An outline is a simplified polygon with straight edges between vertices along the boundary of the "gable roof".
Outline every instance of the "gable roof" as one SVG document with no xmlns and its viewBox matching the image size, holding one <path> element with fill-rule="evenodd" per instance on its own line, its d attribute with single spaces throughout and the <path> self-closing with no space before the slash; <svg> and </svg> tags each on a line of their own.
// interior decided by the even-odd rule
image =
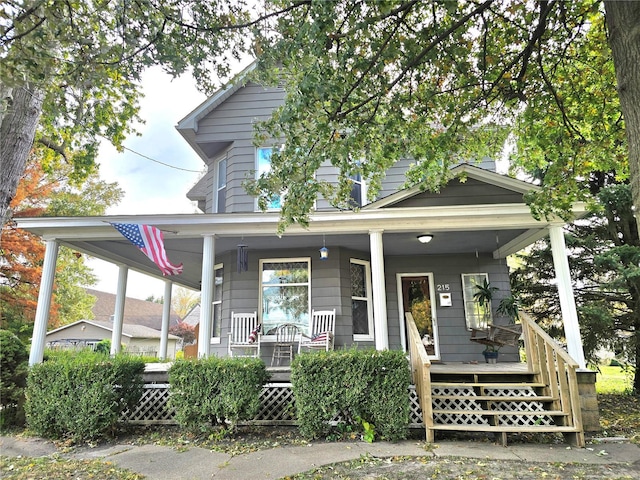
<svg viewBox="0 0 640 480">
<path fill-rule="evenodd" d="M 540 190 L 539 187 L 530 183 L 475 166 L 466 163 L 452 167 L 449 171 L 452 178 L 463 176 L 475 179 L 481 182 L 508 190 L 515 193 L 524 194 L 533 190 Z M 420 186 L 415 186 L 410 188 L 404 189 L 362 207 L 362 210 L 372 210 L 394 205 L 423 192 Z"/>
<path fill-rule="evenodd" d="M 163 304 L 141 300 L 135 298 L 127 297 L 125 303 L 123 324 L 143 326 L 160 331 L 162 327 Z M 109 293 L 91 289 L 86 289 L 87 293 L 96 297 L 96 302 L 92 309 L 95 321 L 110 323 L 115 311 L 116 295 Z M 177 325 L 180 320 L 178 315 L 172 308 L 170 315 L 169 326 Z"/>
<path fill-rule="evenodd" d="M 148 339 L 159 339 L 161 336 L 161 332 L 152 328 L 138 325 L 123 324 L 122 331 L 122 335 L 129 338 Z M 108 322 L 92 320 L 79 320 L 72 323 L 47 332 L 47 335 L 70 329 L 78 325 L 85 324 L 92 325 L 108 332 L 113 332 L 113 324 L 109 320 Z M 176 335 L 168 334 L 168 339 L 175 340 L 180 339 Z"/>
</svg>

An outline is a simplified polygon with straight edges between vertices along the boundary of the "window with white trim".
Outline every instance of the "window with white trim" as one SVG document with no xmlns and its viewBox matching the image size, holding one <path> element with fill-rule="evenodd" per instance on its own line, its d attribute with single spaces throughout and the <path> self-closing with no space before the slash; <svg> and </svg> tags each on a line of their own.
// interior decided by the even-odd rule
<svg viewBox="0 0 640 480">
<path fill-rule="evenodd" d="M 371 279 L 370 262 L 357 259 L 351 258 L 350 263 L 351 294 L 352 304 L 352 317 L 354 341 L 372 341 L 374 338 L 373 316 L 372 309 L 372 298 Z"/>
<path fill-rule="evenodd" d="M 219 160 L 217 166 L 216 198 L 216 213 L 224 213 L 226 210 L 226 201 L 227 179 L 227 157 L 225 154 L 225 157 Z"/>
<path fill-rule="evenodd" d="M 213 310 L 212 335 L 212 343 L 220 343 L 221 331 L 222 307 L 223 289 L 223 279 L 224 273 L 223 268 L 223 264 L 214 265 L 214 287 Z"/>
<path fill-rule="evenodd" d="M 263 327 L 262 332 L 266 335 L 274 334 L 276 326 L 286 323 L 293 323 L 303 332 L 309 335 L 310 329 L 311 260 L 308 256 L 301 258 L 260 259 L 260 316 Z"/>
<path fill-rule="evenodd" d="M 479 329 L 486 328 L 488 324 L 492 323 L 492 311 L 490 303 L 482 306 L 474 296 L 478 292 L 476 285 L 481 286 L 488 281 L 488 273 L 473 273 L 471 274 L 462 274 L 462 283 L 466 325 L 467 329 L 470 330 L 473 328 Z"/>
<path fill-rule="evenodd" d="M 361 207 L 366 204 L 366 185 L 360 173 L 356 173 L 349 176 L 352 183 L 352 187 L 350 195 L 350 204 L 352 208 L 356 208 Z"/>
<path fill-rule="evenodd" d="M 257 178 L 270 172 L 271 168 L 271 155 L 273 151 L 273 147 L 261 147 L 257 148 L 256 157 L 256 172 Z M 280 210 L 282 205 L 282 196 L 274 195 L 267 205 L 267 210 L 271 211 Z"/>
</svg>

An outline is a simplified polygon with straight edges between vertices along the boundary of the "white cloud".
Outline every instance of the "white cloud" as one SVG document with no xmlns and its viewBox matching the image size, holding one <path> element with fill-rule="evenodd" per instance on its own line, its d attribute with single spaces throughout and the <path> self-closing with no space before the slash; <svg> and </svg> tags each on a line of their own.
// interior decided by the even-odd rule
<svg viewBox="0 0 640 480">
<path fill-rule="evenodd" d="M 143 75 L 143 85 L 145 97 L 141 102 L 140 116 L 146 123 L 136 126 L 141 136 L 132 136 L 123 143 L 128 148 L 160 162 L 193 171 L 189 172 L 167 167 L 129 151 L 120 153 L 105 140 L 99 151 L 100 176 L 104 181 L 115 182 L 126 192 L 122 202 L 109 208 L 107 214 L 195 213 L 196 206 L 186 198 L 186 193 L 200 177 L 205 165 L 174 127 L 178 122 L 206 99 L 205 95 L 197 91 L 195 80 L 189 76 L 173 79 L 159 69 L 152 69 Z M 164 282 L 130 270 L 128 275 L 127 296 L 144 299 L 150 296 L 161 297 L 164 293 Z M 100 280 L 94 288 L 111 293 L 117 293 L 118 266 L 96 259 L 90 259 L 89 263 Z"/>
</svg>

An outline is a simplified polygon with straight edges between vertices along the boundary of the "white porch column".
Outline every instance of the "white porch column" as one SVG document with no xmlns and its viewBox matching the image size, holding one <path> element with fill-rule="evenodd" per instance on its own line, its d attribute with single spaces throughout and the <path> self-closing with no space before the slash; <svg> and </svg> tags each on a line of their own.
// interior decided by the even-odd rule
<svg viewBox="0 0 640 480">
<path fill-rule="evenodd" d="M 375 344 L 376 350 L 385 350 L 389 349 L 387 318 L 387 311 L 385 281 L 383 244 L 382 237 L 383 230 L 369 230 L 370 241 L 372 280 L 372 284 Z"/>
<path fill-rule="evenodd" d="M 163 361 L 167 359 L 167 350 L 169 327 L 171 308 L 171 302 L 173 281 L 165 280 L 165 287 L 163 301 L 163 313 L 161 331 L 159 358 Z"/>
<path fill-rule="evenodd" d="M 29 360 L 29 366 L 42 362 L 46 340 L 46 335 L 49 317 L 49 314 L 58 253 L 58 243 L 54 240 L 47 240 L 46 243 L 44 260 L 38 298 Z"/>
<path fill-rule="evenodd" d="M 549 233 L 555 272 L 566 340 L 568 353 L 579 365 L 580 368 L 586 368 L 586 365 L 578 320 L 577 312 L 570 274 L 563 229 L 560 225 L 549 226 Z"/>
<path fill-rule="evenodd" d="M 125 265 L 119 265 L 117 290 L 116 297 L 111 344 L 110 354 L 113 356 L 121 352 L 121 348 L 122 328 L 123 324 L 127 282 L 128 274 L 128 267 Z"/>
<path fill-rule="evenodd" d="M 205 235 L 203 239 L 203 253 L 202 266 L 201 289 L 201 306 L 198 341 L 198 357 L 201 358 L 209 356 L 210 350 L 210 342 L 212 326 L 214 287 L 215 281 L 214 277 L 215 255 L 215 235 Z"/>
</svg>

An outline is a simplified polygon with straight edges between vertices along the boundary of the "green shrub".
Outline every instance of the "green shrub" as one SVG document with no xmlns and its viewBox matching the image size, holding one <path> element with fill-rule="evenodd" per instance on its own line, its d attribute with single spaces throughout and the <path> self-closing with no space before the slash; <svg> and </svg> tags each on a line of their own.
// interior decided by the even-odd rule
<svg viewBox="0 0 640 480">
<path fill-rule="evenodd" d="M 0 330 L 0 429 L 15 426 L 20 426 L 24 424 L 25 417 L 24 410 L 24 404 L 26 381 L 28 369 L 28 354 L 24 345 L 17 336 L 6 330 Z"/>
<path fill-rule="evenodd" d="M 258 359 L 248 358 L 226 358 L 210 357 L 206 359 L 194 360 L 177 360 L 169 370 L 170 393 L 169 406 L 176 411 L 176 420 L 182 427 L 195 432 L 205 432 L 217 425 L 229 426 L 233 429 L 238 421 L 253 419 L 259 410 L 261 389 L 268 377 L 264 363 Z"/>
<path fill-rule="evenodd" d="M 59 439 L 68 438 L 74 441 L 94 440 L 113 435 L 122 419 L 123 412 L 134 407 L 142 395 L 143 384 L 144 362 L 140 359 L 122 356 L 111 359 L 104 355 L 86 352 L 73 356 L 67 353 L 55 352 L 48 361 L 33 366 L 28 377 L 25 407 L 28 425 L 36 434 L 48 438 Z"/>
<path fill-rule="evenodd" d="M 298 355 L 293 360 L 291 378 L 300 432 L 309 439 L 330 435 L 331 429 L 329 422 L 340 415 L 351 428 L 363 430 L 363 439 L 372 440 L 374 436 L 393 441 L 406 437 L 410 412 L 408 393 L 410 382 L 409 365 L 402 351 L 349 350 Z"/>
</svg>

